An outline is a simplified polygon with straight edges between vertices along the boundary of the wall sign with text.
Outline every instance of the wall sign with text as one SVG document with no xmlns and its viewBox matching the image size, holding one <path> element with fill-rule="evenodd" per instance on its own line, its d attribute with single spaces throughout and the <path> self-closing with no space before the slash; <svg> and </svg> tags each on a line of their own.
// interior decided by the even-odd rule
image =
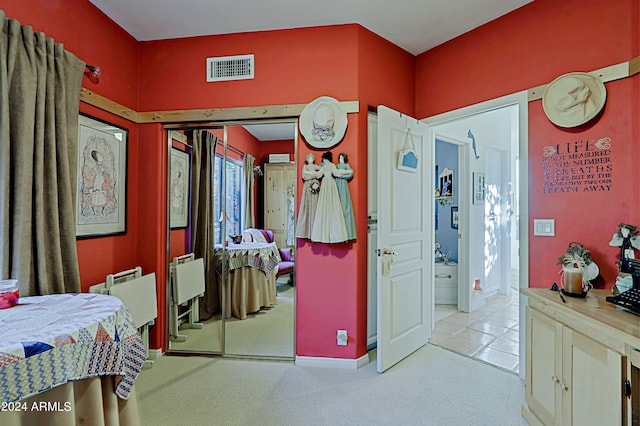
<svg viewBox="0 0 640 426">
<path fill-rule="evenodd" d="M 612 142 L 610 137 L 604 137 L 599 139 L 585 139 L 553 145 L 545 146 L 543 150 L 542 166 L 543 174 L 543 193 L 578 193 L 611 191 L 613 184 L 613 165 L 611 160 Z"/>
</svg>

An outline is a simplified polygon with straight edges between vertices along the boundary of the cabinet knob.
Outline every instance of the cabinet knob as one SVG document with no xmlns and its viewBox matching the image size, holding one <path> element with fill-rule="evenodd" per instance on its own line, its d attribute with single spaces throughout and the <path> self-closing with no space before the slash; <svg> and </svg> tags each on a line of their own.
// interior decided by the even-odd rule
<svg viewBox="0 0 640 426">
<path fill-rule="evenodd" d="M 554 383 L 560 386 L 562 390 L 568 391 L 568 387 L 566 384 L 562 383 L 561 383 L 559 378 L 553 375 L 552 374 L 551 378 Z"/>
</svg>

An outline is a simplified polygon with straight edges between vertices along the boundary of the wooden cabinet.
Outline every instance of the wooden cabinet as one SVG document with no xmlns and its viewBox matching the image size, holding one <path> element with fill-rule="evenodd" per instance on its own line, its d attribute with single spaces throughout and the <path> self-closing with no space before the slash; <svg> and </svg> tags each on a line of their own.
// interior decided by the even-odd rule
<svg viewBox="0 0 640 426">
<path fill-rule="evenodd" d="M 562 353 L 562 326 L 550 318 L 528 307 L 526 307 L 526 353 L 525 357 L 526 363 L 525 377 L 526 381 L 525 396 L 528 407 L 539 419 L 543 424 L 550 425 L 556 424 L 556 419 L 561 420 L 562 404 L 558 377 L 561 377 Z"/>
<path fill-rule="evenodd" d="M 296 172 L 295 164 L 291 163 L 265 163 L 264 184 L 264 228 L 274 231 L 274 240 L 278 247 L 282 248 L 295 245 L 294 229 L 293 225 L 296 212 L 295 203 L 295 194 Z"/>
<path fill-rule="evenodd" d="M 527 356 L 530 360 L 526 370 L 526 400 L 529 407 L 545 425 L 589 425 L 608 425 L 619 424 L 615 419 L 622 419 L 623 396 L 622 391 L 623 375 L 622 368 L 623 356 L 620 354 L 534 310 L 527 308 Z"/>
<path fill-rule="evenodd" d="M 604 301 L 604 293 L 590 292 L 586 299 L 568 299 L 566 303 L 561 302 L 557 294 L 546 289 L 527 289 L 522 292 L 529 297 L 529 305 L 526 309 L 526 371 L 526 404 L 523 408 L 523 415 L 531 425 L 631 425 L 631 397 L 625 393 L 630 386 L 631 364 L 629 358 L 640 345 L 640 323 L 637 316 L 616 308 Z M 620 324 L 622 329 L 610 326 Z"/>
</svg>

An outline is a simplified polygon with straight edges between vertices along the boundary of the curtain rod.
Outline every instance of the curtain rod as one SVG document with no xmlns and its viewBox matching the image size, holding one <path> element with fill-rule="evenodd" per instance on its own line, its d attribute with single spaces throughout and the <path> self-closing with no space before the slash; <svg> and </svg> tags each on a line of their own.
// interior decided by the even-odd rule
<svg viewBox="0 0 640 426">
<path fill-rule="evenodd" d="M 232 151 L 236 153 L 244 156 L 245 154 L 244 152 L 237 148 L 232 146 L 233 145 L 227 144 L 227 149 Z"/>
</svg>

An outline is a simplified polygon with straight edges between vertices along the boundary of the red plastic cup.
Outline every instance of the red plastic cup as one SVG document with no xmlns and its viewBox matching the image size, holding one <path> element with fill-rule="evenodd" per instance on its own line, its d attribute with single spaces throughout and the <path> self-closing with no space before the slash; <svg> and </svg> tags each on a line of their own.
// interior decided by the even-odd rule
<svg viewBox="0 0 640 426">
<path fill-rule="evenodd" d="M 19 293 L 18 280 L 15 279 L 11 280 L 4 280 L 0 281 L 0 309 L 10 308 L 18 303 Z"/>
</svg>

